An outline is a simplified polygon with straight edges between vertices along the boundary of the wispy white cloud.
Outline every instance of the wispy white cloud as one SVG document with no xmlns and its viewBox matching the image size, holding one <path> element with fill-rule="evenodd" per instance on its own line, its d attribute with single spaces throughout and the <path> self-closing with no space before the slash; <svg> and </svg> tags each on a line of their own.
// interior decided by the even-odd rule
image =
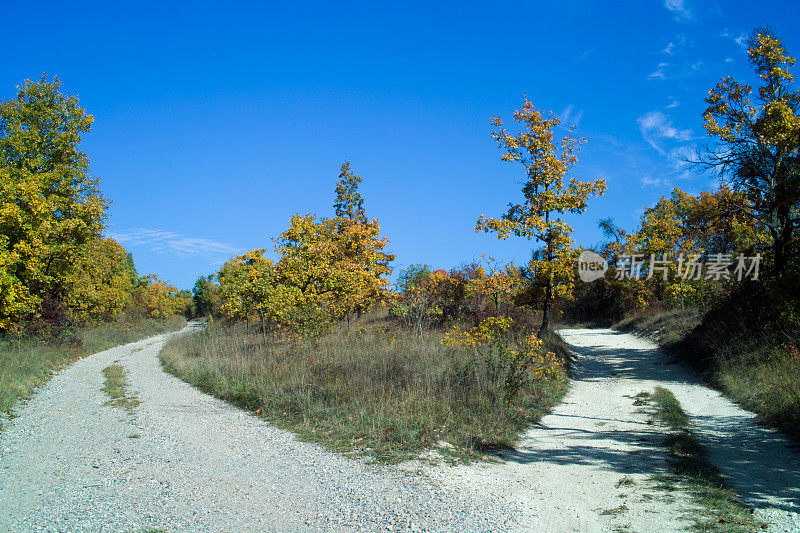
<svg viewBox="0 0 800 533">
<path fill-rule="evenodd" d="M 665 70 L 670 64 L 663 62 L 658 64 L 658 68 L 648 76 L 648 79 L 665 79 L 666 77 Z"/>
<path fill-rule="evenodd" d="M 671 100 L 669 104 L 664 107 L 669 108 L 674 108 L 679 106 L 681 104 L 675 98 L 671 97 L 670 98 Z"/>
<path fill-rule="evenodd" d="M 666 47 L 662 50 L 662 53 L 666 54 L 671 55 L 674 53 L 675 46 L 674 42 L 669 42 Z"/>
<path fill-rule="evenodd" d="M 672 13 L 676 19 L 681 20 L 688 20 L 692 18 L 692 15 L 690 11 L 685 5 L 684 0 L 664 0 L 664 7 Z"/>
<path fill-rule="evenodd" d="M 576 127 L 578 127 L 583 115 L 583 111 L 581 110 L 574 112 L 574 104 L 569 104 L 561 113 L 559 116 L 562 125 L 567 128 L 574 125 Z"/>
<path fill-rule="evenodd" d="M 647 176 L 640 178 L 641 185 L 644 187 L 650 187 L 654 188 L 661 187 L 666 187 L 671 185 L 671 181 L 665 178 L 662 178 Z"/>
<path fill-rule="evenodd" d="M 732 58 L 728 57 L 727 59 L 726 57 L 724 61 L 727 63 L 733 62 L 735 60 Z"/>
<path fill-rule="evenodd" d="M 652 111 L 641 116 L 636 120 L 643 138 L 661 154 L 666 156 L 666 152 L 658 142 L 658 140 L 665 139 L 677 141 L 688 141 L 692 138 L 691 130 L 684 130 L 676 128 L 665 114 L 659 111 Z"/>
<path fill-rule="evenodd" d="M 695 75 L 703 66 L 703 62 L 699 61 L 692 63 L 678 61 L 676 62 L 662 62 L 658 63 L 657 69 L 648 75 L 649 80 L 681 79 Z"/>
<path fill-rule="evenodd" d="M 748 37 L 746 33 L 742 32 L 736 33 L 725 29 L 720 35 L 720 37 L 731 39 L 734 43 L 742 49 L 746 49 Z"/>
<path fill-rule="evenodd" d="M 685 145 L 674 148 L 669 152 L 669 156 L 673 169 L 679 174 L 678 177 L 682 179 L 689 179 L 692 175 L 689 171 L 693 168 L 694 162 L 699 160 L 699 151 L 697 146 L 693 145 Z"/>
<path fill-rule="evenodd" d="M 233 245 L 209 239 L 188 236 L 180 233 L 160 229 L 144 228 L 134 228 L 134 229 L 116 232 L 112 232 L 110 236 L 122 244 L 128 246 L 138 246 L 145 247 L 155 252 L 187 257 L 204 257 L 217 259 L 226 258 L 239 253 L 239 249 Z"/>
</svg>

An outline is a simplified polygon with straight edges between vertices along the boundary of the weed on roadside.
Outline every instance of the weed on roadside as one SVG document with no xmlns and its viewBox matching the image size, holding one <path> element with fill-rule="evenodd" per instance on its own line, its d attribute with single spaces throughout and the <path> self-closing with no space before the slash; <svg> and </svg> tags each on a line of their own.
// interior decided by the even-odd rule
<svg viewBox="0 0 800 533">
<path fill-rule="evenodd" d="M 117 362 L 103 369 L 102 374 L 106 378 L 102 390 L 107 394 L 110 399 L 104 403 L 107 405 L 125 408 L 130 414 L 140 403 L 137 394 L 129 392 L 129 385 L 124 368 Z"/>
<path fill-rule="evenodd" d="M 531 371 L 511 401 L 505 392 L 506 374 L 496 352 L 477 354 L 472 349 L 442 344 L 443 333 L 431 330 L 421 337 L 385 319 L 364 316 L 364 328 L 339 329 L 319 338 L 278 338 L 266 340 L 260 333 L 215 324 L 197 335 L 175 338 L 166 345 L 160 356 L 165 369 L 208 393 L 253 412 L 307 440 L 318 442 L 338 452 L 362 454 L 382 463 L 424 458 L 432 449 L 447 462 L 487 458 L 515 445 L 519 434 L 551 409 L 567 389 L 566 371 L 561 370 L 557 376 L 542 376 Z M 548 349 L 555 353 L 569 353 L 559 338 L 546 339 Z M 386 328 L 391 328 L 393 341 L 386 343 Z"/>
</svg>

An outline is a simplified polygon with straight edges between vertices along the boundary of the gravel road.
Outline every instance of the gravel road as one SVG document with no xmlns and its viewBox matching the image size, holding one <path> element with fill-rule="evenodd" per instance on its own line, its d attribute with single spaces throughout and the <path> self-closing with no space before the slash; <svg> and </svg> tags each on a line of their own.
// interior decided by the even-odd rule
<svg viewBox="0 0 800 533">
<path fill-rule="evenodd" d="M 337 455 L 313 444 L 305 443 L 251 415 L 200 392 L 162 370 L 156 355 L 171 333 L 105 351 L 83 359 L 51 379 L 0 433 L 0 531 L 136 531 L 157 527 L 172 531 L 355 531 L 420 530 L 459 531 L 513 530 L 517 512 L 491 492 L 474 497 L 452 491 L 418 475 Z M 105 405 L 102 370 L 118 360 L 142 403 L 131 414 L 124 409 Z"/>
<path fill-rule="evenodd" d="M 641 391 L 652 392 L 657 385 L 668 388 L 676 395 L 691 418 L 698 438 L 708 447 L 712 459 L 759 518 L 769 524 L 769 532 L 800 532 L 800 457 L 786 438 L 759 425 L 754 414 L 743 410 L 703 384 L 684 367 L 672 363 L 651 341 L 609 329 L 567 329 L 559 332 L 576 355 L 574 380 L 564 401 L 526 433 L 517 449 L 503 454 L 505 462 L 498 464 L 475 464 L 454 468 L 437 467 L 430 469 L 430 475 L 454 490 L 492 491 L 518 503 L 524 514 L 518 521 L 532 531 L 615 531 L 662 532 L 691 530 L 694 508 L 689 497 L 679 491 L 667 493 L 658 489 L 651 476 L 668 471 L 666 457 L 660 444 L 664 429 L 646 423 L 650 417 L 634 404 L 634 396 Z"/>
<path fill-rule="evenodd" d="M 576 376 L 564 402 L 525 434 L 517 449 L 503 453 L 503 461 L 456 466 L 412 461 L 398 467 L 371 465 L 303 442 L 253 416 L 206 395 L 161 370 L 157 355 L 170 333 L 89 356 L 52 378 L 0 433 L 0 531 L 135 531 L 155 527 L 173 531 L 376 531 L 399 530 L 468 531 L 683 531 L 691 527 L 692 502 L 679 491 L 666 493 L 657 489 L 651 475 L 667 470 L 666 457 L 659 444 L 663 434 L 634 403 L 633 395 L 661 384 L 674 392 L 694 421 L 716 464 L 773 531 L 800 531 L 800 459 L 783 437 L 758 425 L 753 417 L 702 385 L 682 368 L 671 364 L 650 342 L 611 330 L 563 330 L 562 335 L 577 354 Z M 102 369 L 118 360 L 142 403 L 132 411 L 105 405 Z"/>
</svg>

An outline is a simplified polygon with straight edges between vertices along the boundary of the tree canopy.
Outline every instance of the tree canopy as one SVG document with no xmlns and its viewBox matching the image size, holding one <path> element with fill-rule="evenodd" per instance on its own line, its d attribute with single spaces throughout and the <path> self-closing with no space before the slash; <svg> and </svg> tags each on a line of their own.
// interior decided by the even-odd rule
<svg viewBox="0 0 800 533">
<path fill-rule="evenodd" d="M 503 152 L 501 160 L 519 164 L 524 168 L 526 180 L 522 189 L 524 199 L 522 203 L 513 204 L 501 218 L 488 218 L 482 215 L 476 225 L 476 231 L 494 232 L 502 240 L 514 235 L 538 242 L 543 248 L 528 264 L 534 288 L 543 292 L 541 308 L 543 315 L 540 336 L 548 329 L 550 307 L 554 293 L 566 296 L 571 291 L 575 256 L 572 249 L 571 228 L 561 217 L 567 213 L 581 213 L 587 209 L 588 197 L 602 195 L 606 189 L 605 180 L 583 181 L 573 178 L 566 182 L 566 175 L 577 161 L 576 152 L 585 139 L 573 137 L 574 128 L 570 127 L 560 140 L 555 140 L 554 129 L 560 125 L 560 119 L 551 115 L 546 119 L 526 96 L 522 108 L 514 112 L 514 120 L 525 128 L 512 134 L 505 130 L 501 117 L 494 117 L 492 122 L 496 129 L 492 135 Z"/>
<path fill-rule="evenodd" d="M 787 54 L 782 42 L 767 29 L 755 30 L 749 41 L 748 57 L 761 82 L 754 96 L 752 86 L 735 81 L 732 77 L 723 78 L 709 93 L 706 99 L 708 106 L 703 115 L 708 135 L 717 139 L 718 144 L 707 152 L 699 161 L 718 170 L 723 179 L 738 195 L 725 199 L 728 206 L 753 218 L 766 227 L 772 239 L 772 256 L 774 273 L 780 277 L 797 254 L 798 244 L 797 232 L 800 222 L 800 121 L 797 111 L 800 106 L 800 91 L 793 88 L 794 76 L 790 71 L 796 60 Z"/>
</svg>

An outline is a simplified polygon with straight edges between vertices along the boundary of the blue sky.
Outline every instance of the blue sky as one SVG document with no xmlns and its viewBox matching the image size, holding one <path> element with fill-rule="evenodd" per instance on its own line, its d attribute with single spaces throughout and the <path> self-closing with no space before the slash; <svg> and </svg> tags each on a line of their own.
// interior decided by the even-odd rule
<svg viewBox="0 0 800 533">
<path fill-rule="evenodd" d="M 609 2 L 364 2 L 254 3 L 41 2 L 1 0 L 0 5 L 0 99 L 11 98 L 22 80 L 54 73 L 96 120 L 83 145 L 105 194 L 112 200 L 107 231 L 133 252 L 140 273 L 156 273 L 182 288 L 190 288 L 198 275 L 214 272 L 230 255 L 259 247 L 269 248 L 295 211 L 329 216 L 339 167 L 346 158 L 364 179 L 361 189 L 369 217 L 378 217 L 400 268 L 416 262 L 446 268 L 490 254 L 502 260 L 526 261 L 532 244 L 518 239 L 503 242 L 472 230 L 479 215 L 501 215 L 509 202 L 520 200 L 521 171 L 499 159 L 500 153 L 490 136 L 492 114 L 510 119 L 525 91 L 537 107 L 562 115 L 587 141 L 573 176 L 607 179 L 608 194 L 592 202 L 586 214 L 574 219 L 576 243 L 591 245 L 601 240 L 596 221 L 609 215 L 628 230 L 635 227 L 642 209 L 676 186 L 695 192 L 713 187 L 713 179 L 684 169 L 676 156 L 706 142 L 701 119 L 704 95 L 725 74 L 752 81 L 742 39 L 755 25 L 772 24 L 794 56 L 800 54 L 800 3 L 764 1 L 756 3 L 688 0 Z"/>
</svg>

